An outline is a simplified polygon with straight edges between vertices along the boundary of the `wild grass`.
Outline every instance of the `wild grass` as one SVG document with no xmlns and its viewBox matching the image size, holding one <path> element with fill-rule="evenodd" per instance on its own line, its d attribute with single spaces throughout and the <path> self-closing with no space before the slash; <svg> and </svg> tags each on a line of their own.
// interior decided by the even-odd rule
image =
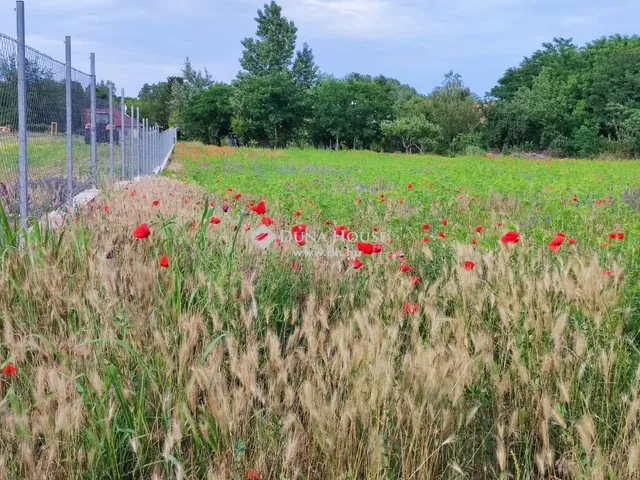
<svg viewBox="0 0 640 480">
<path fill-rule="evenodd" d="M 247 478 L 252 468 L 264 478 L 420 479 L 443 478 L 638 478 L 640 386 L 639 352 L 627 328 L 633 306 L 626 294 L 638 258 L 627 247 L 602 251 L 578 244 L 553 255 L 525 235 L 518 245 L 505 245 L 485 239 L 479 247 L 454 238 L 417 244 L 393 219 L 407 220 L 399 208 L 393 214 L 368 207 L 369 217 L 345 219 L 362 227 L 369 221 L 391 232 L 381 254 L 365 258 L 365 267 L 354 271 L 347 258 L 298 257 L 295 242 L 260 250 L 241 224 L 258 225 L 258 215 L 244 211 L 243 202 L 257 199 L 261 192 L 245 191 L 226 214 L 221 211 L 225 187 L 215 194 L 171 179 L 155 178 L 106 194 L 57 231 L 36 227 L 29 233 L 21 232 L 0 216 L 0 366 L 12 361 L 19 371 L 15 376 L 0 376 L 0 478 L 154 478 Z M 452 232 L 476 207 L 489 218 L 504 218 L 504 231 L 519 211 L 519 198 L 506 193 L 501 201 L 490 195 L 470 204 L 442 203 L 432 215 L 447 214 Z M 267 212 L 283 230 L 295 221 L 281 196 L 267 197 Z M 397 249 L 423 280 L 416 288 L 399 269 Z M 134 239 L 131 232 L 141 221 L 150 223 L 150 238 Z M 309 217 L 308 227 L 329 232 L 333 227 Z M 160 268 L 159 257 L 167 254 L 170 268 Z M 221 218 L 219 226 L 208 223 L 212 214 Z M 469 259 L 477 265 L 470 271 L 462 266 Z"/>
</svg>

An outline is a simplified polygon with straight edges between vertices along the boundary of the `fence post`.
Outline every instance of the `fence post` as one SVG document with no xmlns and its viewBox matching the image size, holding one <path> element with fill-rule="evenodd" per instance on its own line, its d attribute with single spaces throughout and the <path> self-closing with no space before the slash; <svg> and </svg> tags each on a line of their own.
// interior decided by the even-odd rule
<svg viewBox="0 0 640 480">
<path fill-rule="evenodd" d="M 125 92 L 123 87 L 121 90 L 121 100 L 120 104 L 121 112 L 121 119 L 120 123 L 121 131 L 120 139 L 121 145 L 121 179 L 124 180 L 126 179 L 125 166 L 125 132 L 125 102 L 124 104 Z"/>
<path fill-rule="evenodd" d="M 65 40 L 66 64 L 66 82 L 65 86 L 66 90 L 66 129 L 67 151 L 67 201 L 70 206 L 73 201 L 73 134 L 72 111 L 72 92 L 71 87 L 72 81 L 71 77 L 72 73 L 71 58 L 71 37 L 66 35 Z"/>
<path fill-rule="evenodd" d="M 18 83 L 17 87 L 18 99 L 18 130 L 19 152 L 19 161 L 18 163 L 19 175 L 20 214 L 22 226 L 26 226 L 28 211 L 28 183 L 27 160 L 27 120 L 26 97 L 26 88 L 25 65 L 26 61 L 25 42 L 24 1 L 16 1 L 17 21 L 17 65 Z"/>
<path fill-rule="evenodd" d="M 131 121 L 131 163 L 130 167 L 131 169 L 131 179 L 133 180 L 135 177 L 135 171 L 134 152 L 135 140 L 134 129 L 134 125 L 135 109 L 133 105 L 131 105 L 131 115 L 130 113 Z"/>
<path fill-rule="evenodd" d="M 97 123 L 96 101 L 96 85 L 95 62 L 95 53 L 90 53 L 91 73 L 91 147 L 91 174 L 93 187 L 97 189 L 97 180 L 98 174 L 97 167 L 97 128 L 96 121 Z"/>
<path fill-rule="evenodd" d="M 109 82 L 108 86 L 109 90 L 109 145 L 110 167 L 110 179 L 113 180 L 114 174 L 114 136 L 113 113 L 113 84 Z"/>
<path fill-rule="evenodd" d="M 137 141 L 136 156 L 137 162 L 136 160 L 137 175 L 140 176 L 141 170 L 141 156 L 140 147 L 141 143 L 140 124 L 140 111 L 139 107 L 136 107 L 136 127 Z"/>
<path fill-rule="evenodd" d="M 146 131 L 147 119 L 145 118 L 142 122 L 142 126 L 143 144 L 142 148 L 143 152 L 143 166 L 145 175 L 148 174 L 148 154 L 147 150 L 148 142 Z"/>
</svg>

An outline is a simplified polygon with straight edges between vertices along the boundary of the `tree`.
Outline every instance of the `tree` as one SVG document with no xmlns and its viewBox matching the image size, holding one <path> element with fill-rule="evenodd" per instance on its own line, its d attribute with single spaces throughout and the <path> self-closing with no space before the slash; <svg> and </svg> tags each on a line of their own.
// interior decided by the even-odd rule
<svg viewBox="0 0 640 480">
<path fill-rule="evenodd" d="M 441 127 L 428 121 L 422 116 L 412 116 L 408 117 L 403 117 L 390 122 L 386 122 L 381 125 L 383 134 L 391 139 L 395 140 L 399 139 L 405 149 L 405 153 L 411 154 L 414 147 L 418 149 L 421 153 L 427 149 L 433 150 L 436 146 L 441 135 Z"/>
<path fill-rule="evenodd" d="M 199 140 L 207 144 L 219 144 L 222 137 L 229 135 L 231 128 L 231 120 L 233 113 L 231 101 L 234 89 L 229 85 L 222 83 L 215 83 L 208 88 L 195 96 L 185 109 L 185 117 L 189 120 L 185 122 L 183 134 L 185 138 Z"/>
<path fill-rule="evenodd" d="M 288 142 L 298 137 L 306 131 L 311 110 L 310 97 L 311 89 L 317 80 L 317 69 L 315 65 L 312 50 L 305 44 L 302 51 L 297 52 L 295 62 L 293 58 L 297 37 L 297 27 L 283 16 L 281 7 L 273 1 L 262 9 L 258 10 L 256 38 L 246 38 L 242 43 L 244 50 L 240 61 L 242 69 L 234 83 L 236 94 L 234 99 L 235 115 L 232 124 L 233 132 L 244 142 L 251 140 L 267 140 L 273 147 L 286 146 Z"/>
<path fill-rule="evenodd" d="M 188 56 L 182 71 L 182 81 L 174 81 L 170 83 L 171 95 L 171 99 L 169 103 L 170 112 L 169 123 L 177 126 L 181 131 L 189 120 L 186 113 L 189 105 L 195 97 L 206 90 L 213 82 L 211 75 L 206 68 L 202 71 L 194 69 Z"/>
</svg>

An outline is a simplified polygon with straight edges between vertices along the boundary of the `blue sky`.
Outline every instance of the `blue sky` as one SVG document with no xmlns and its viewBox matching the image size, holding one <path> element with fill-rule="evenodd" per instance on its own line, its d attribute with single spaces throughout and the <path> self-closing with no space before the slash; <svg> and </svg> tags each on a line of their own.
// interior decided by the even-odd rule
<svg viewBox="0 0 640 480">
<path fill-rule="evenodd" d="M 297 24 L 299 46 L 306 41 L 312 48 L 321 71 L 339 76 L 354 72 L 394 77 L 427 94 L 450 69 L 458 72 L 474 92 L 484 95 L 508 67 L 513 66 L 553 37 L 571 37 L 579 44 L 613 33 L 631 35 L 638 32 L 637 20 L 640 16 L 640 2 L 636 0 L 280 0 L 285 15 Z M 136 95 L 144 82 L 155 83 L 180 72 L 186 56 L 190 56 L 196 68 L 207 67 L 215 80 L 230 81 L 238 71 L 242 38 L 254 35 L 256 11 L 266 2 L 258 0 L 25 0 L 27 44 L 57 59 L 64 60 L 64 35 L 72 35 L 73 67 L 89 71 L 89 52 L 96 52 L 98 78 L 112 80 L 129 95 Z M 0 32 L 15 37 L 15 1 L 3 0 L 0 4 Z"/>
</svg>

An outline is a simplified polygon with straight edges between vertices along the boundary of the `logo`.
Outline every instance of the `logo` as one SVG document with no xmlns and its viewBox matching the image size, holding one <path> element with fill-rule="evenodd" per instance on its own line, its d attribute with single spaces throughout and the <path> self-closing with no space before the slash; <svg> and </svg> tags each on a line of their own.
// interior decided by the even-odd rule
<svg viewBox="0 0 640 480">
<path fill-rule="evenodd" d="M 263 249 L 267 249 L 277 238 L 275 234 L 265 225 L 261 225 L 260 227 L 255 230 L 251 233 L 253 241 L 260 247 Z"/>
</svg>

